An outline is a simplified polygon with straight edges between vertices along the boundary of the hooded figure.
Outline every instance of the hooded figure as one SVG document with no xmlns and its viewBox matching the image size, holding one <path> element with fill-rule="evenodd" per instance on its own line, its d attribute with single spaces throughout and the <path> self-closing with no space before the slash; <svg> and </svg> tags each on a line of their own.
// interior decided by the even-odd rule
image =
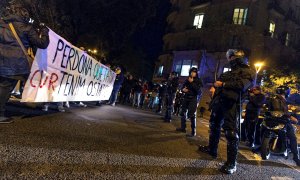
<svg viewBox="0 0 300 180">
<path fill-rule="evenodd" d="M 29 14 L 27 10 L 21 4 L 14 1 L 10 1 L 6 7 L 7 8 L 2 9 L 0 23 L 0 123 L 9 123 L 12 121 L 4 115 L 5 109 L 5 104 L 8 100 L 12 91 L 17 83 L 19 79 L 25 80 L 30 72 L 30 66 L 25 54 L 24 53 L 9 27 L 9 23 L 12 23 L 17 33 L 25 48 L 31 47 L 44 49 L 48 47 L 49 42 L 48 29 L 45 27 L 41 27 L 38 33 L 29 22 Z"/>
</svg>

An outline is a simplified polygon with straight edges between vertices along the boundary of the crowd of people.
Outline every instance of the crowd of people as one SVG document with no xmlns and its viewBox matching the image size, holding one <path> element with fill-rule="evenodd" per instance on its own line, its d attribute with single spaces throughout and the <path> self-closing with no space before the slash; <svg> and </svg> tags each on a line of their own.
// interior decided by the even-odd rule
<svg viewBox="0 0 300 180">
<path fill-rule="evenodd" d="M 220 170 L 227 174 L 231 174 L 236 171 L 238 150 L 240 139 L 240 132 L 242 141 L 248 141 L 249 147 L 253 148 L 260 143 L 261 136 L 258 125 L 258 117 L 261 109 L 266 100 L 259 86 L 252 88 L 254 80 L 254 73 L 247 64 L 245 55 L 242 50 L 230 49 L 226 55 L 232 71 L 224 72 L 214 84 L 211 90 L 212 94 L 212 98 L 209 109 L 211 111 L 210 124 L 209 144 L 206 146 L 199 146 L 199 151 L 209 154 L 215 159 L 218 155 L 218 147 L 221 134 L 221 129 L 223 128 L 227 142 L 227 160 Z M 121 67 L 114 68 L 116 74 L 116 78 L 111 95 L 108 101 L 103 101 L 95 102 L 99 105 L 107 104 L 113 106 L 118 102 L 125 105 L 129 105 L 135 108 L 146 109 L 150 109 L 158 113 L 163 113 L 164 122 L 168 123 L 172 122 L 173 116 L 181 116 L 181 126 L 175 130 L 186 134 L 187 130 L 186 122 L 188 118 L 191 122 L 191 133 L 187 136 L 196 137 L 196 114 L 202 94 L 203 83 L 198 74 L 198 70 L 196 67 L 190 68 L 189 75 L 180 86 L 178 75 L 176 72 L 172 72 L 166 80 L 158 84 L 146 81 L 141 78 L 135 78 L 130 74 L 125 75 Z M 46 49 L 49 43 L 48 29 L 41 24 L 38 29 L 34 29 L 32 25 L 28 23 L 28 12 L 21 6 L 17 4 L 10 4 L 0 20 L 0 123 L 8 123 L 12 120 L 5 116 L 5 110 L 6 104 L 11 95 L 19 95 L 22 88 L 15 88 L 18 82 L 25 82 L 30 72 L 30 63 L 26 53 L 22 52 L 22 46 L 28 49 L 30 47 Z M 298 147 L 297 149 L 297 139 L 292 124 L 298 122 L 297 118 L 289 114 L 287 110 L 287 104 L 288 88 L 284 87 L 279 87 L 275 96 L 271 98 L 271 103 L 267 103 L 269 110 L 276 111 L 283 111 L 290 120 L 290 124 L 287 129 L 287 135 L 291 143 L 291 150 L 294 156 L 294 161 L 300 166 Z M 240 130 L 241 103 L 248 93 L 249 101 L 246 108 L 245 120 Z M 60 102 L 56 104 L 59 111 L 64 112 L 64 107 L 70 107 L 70 102 Z M 21 42 L 18 41 L 18 37 L 14 36 L 11 24 L 18 30 L 18 35 Z M 83 102 L 72 102 L 78 106 L 87 107 Z M 43 111 L 48 111 L 49 103 L 43 105 Z M 293 97 L 289 101 L 295 101 L 300 99 Z"/>
</svg>

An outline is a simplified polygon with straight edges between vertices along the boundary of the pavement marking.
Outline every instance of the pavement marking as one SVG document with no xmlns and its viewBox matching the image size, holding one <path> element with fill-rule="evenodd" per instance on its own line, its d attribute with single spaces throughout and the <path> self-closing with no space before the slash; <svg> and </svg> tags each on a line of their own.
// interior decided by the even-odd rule
<svg viewBox="0 0 300 180">
<path fill-rule="evenodd" d="M 300 173 L 300 170 L 298 169 L 297 169 L 290 164 L 286 162 L 285 162 L 281 159 L 277 160 L 289 167 Z"/>
</svg>

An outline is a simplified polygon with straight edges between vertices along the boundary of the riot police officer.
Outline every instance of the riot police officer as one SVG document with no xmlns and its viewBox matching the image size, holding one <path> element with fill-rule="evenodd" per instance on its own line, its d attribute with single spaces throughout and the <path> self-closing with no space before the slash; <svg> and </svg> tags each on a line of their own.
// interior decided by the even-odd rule
<svg viewBox="0 0 300 180">
<path fill-rule="evenodd" d="M 172 115 L 174 101 L 179 84 L 179 80 L 177 76 L 177 72 L 172 72 L 169 77 L 168 82 L 167 80 L 167 85 L 166 102 L 166 107 L 167 107 L 164 119 L 165 122 L 171 122 L 171 113 Z"/>
<path fill-rule="evenodd" d="M 233 49 L 229 49 L 226 54 L 226 56 L 229 62 L 231 67 L 231 71 L 221 74 L 220 78 L 213 84 L 216 89 L 211 105 L 212 112 L 210 119 L 210 127 L 209 146 L 200 146 L 199 149 L 201 151 L 209 154 L 215 158 L 217 157 L 217 152 L 221 131 L 221 127 L 223 124 L 223 127 L 227 141 L 227 160 L 220 170 L 224 173 L 229 174 L 233 174 L 236 170 L 237 156 L 238 152 L 239 138 L 239 109 L 240 102 L 243 95 L 248 89 L 252 87 L 255 74 L 250 68 L 247 63 L 244 52 L 241 50 Z"/>
<path fill-rule="evenodd" d="M 185 81 L 182 87 L 182 91 L 184 94 L 184 99 L 182 105 L 182 110 L 180 114 L 181 116 L 181 127 L 176 129 L 177 131 L 186 133 L 186 113 L 191 122 L 191 130 L 192 128 L 191 137 L 197 136 L 196 135 L 196 111 L 198 102 L 198 98 L 201 91 L 201 87 L 203 86 L 202 80 L 198 77 L 198 69 L 194 67 L 190 69 L 190 70 L 188 79 Z"/>
<path fill-rule="evenodd" d="M 300 166 L 299 154 L 297 142 L 297 138 L 295 132 L 295 130 L 292 124 L 297 124 L 298 122 L 298 120 L 288 112 L 288 107 L 286 98 L 289 96 L 290 92 L 290 91 L 289 87 L 285 86 L 279 86 L 276 90 L 276 95 L 270 98 L 270 100 L 268 104 L 268 107 L 270 111 L 283 111 L 285 114 L 290 120 L 291 121 L 286 124 L 286 134 L 290 141 L 290 147 L 291 151 L 293 154 L 293 160 L 296 162 L 297 166 Z"/>
</svg>

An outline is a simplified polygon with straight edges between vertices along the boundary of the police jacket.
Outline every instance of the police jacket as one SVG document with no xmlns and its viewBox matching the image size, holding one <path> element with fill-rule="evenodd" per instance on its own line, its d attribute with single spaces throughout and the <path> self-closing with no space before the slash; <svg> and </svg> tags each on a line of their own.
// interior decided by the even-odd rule
<svg viewBox="0 0 300 180">
<path fill-rule="evenodd" d="M 251 70 L 249 66 L 244 64 L 239 64 L 234 67 L 232 67 L 232 70 L 225 73 L 221 75 L 219 80 L 223 82 L 223 87 L 217 89 L 216 94 L 216 95 L 220 95 L 221 99 L 229 100 L 237 102 L 239 102 L 240 96 L 240 94 L 243 98 L 245 92 L 247 92 L 247 90 L 253 86 L 253 82 L 255 77 L 255 72 Z"/>
<path fill-rule="evenodd" d="M 141 93 L 143 88 L 142 83 L 143 82 L 137 81 L 134 87 L 134 92 L 139 93 Z"/>
<path fill-rule="evenodd" d="M 182 89 L 187 88 L 188 90 L 189 91 L 185 93 L 184 97 L 187 98 L 197 98 L 198 95 L 201 95 L 201 89 L 203 85 L 201 79 L 199 78 L 194 78 L 194 80 L 191 84 L 188 80 L 188 79 L 185 81 L 182 87 Z"/>
<path fill-rule="evenodd" d="M 289 116 L 288 107 L 286 99 L 280 95 L 277 95 L 273 96 L 269 99 L 268 106 L 269 111 L 281 111 L 285 113 L 285 115 Z"/>
<path fill-rule="evenodd" d="M 179 86 L 179 82 L 177 81 L 179 81 L 177 77 L 176 77 L 172 79 L 167 82 L 167 93 L 170 94 L 174 94 L 176 93 Z"/>
<path fill-rule="evenodd" d="M 10 17 L 6 17 L 0 20 L 0 76 L 8 77 L 13 76 L 26 75 L 30 73 L 30 68 L 27 59 L 22 50 L 20 46 L 13 35 L 7 23 L 12 23 L 18 35 L 26 48 L 30 47 L 35 47 L 43 49 L 47 48 L 49 42 L 48 29 L 44 27 L 41 31 L 41 35 L 27 22 L 22 18 L 17 16 L 11 15 Z"/>
</svg>

